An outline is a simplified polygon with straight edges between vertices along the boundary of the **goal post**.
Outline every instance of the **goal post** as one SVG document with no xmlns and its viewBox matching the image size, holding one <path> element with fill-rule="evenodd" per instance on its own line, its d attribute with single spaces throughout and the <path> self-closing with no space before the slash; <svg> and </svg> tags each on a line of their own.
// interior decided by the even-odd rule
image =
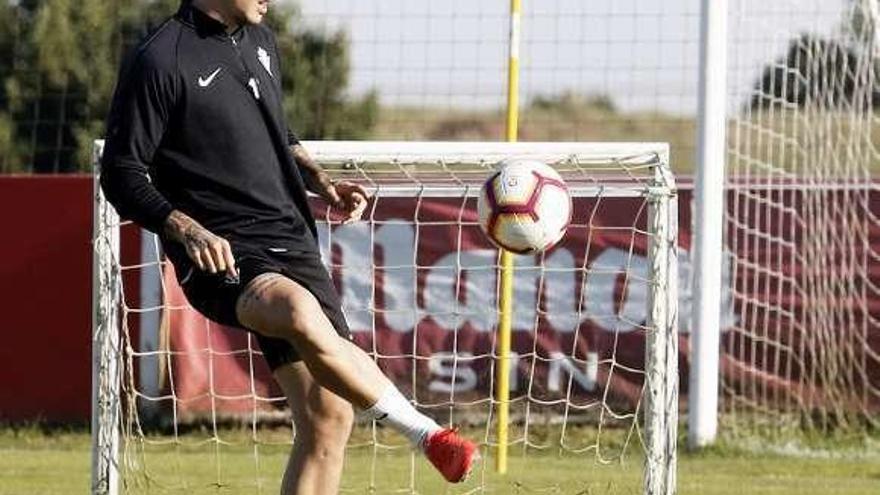
<svg viewBox="0 0 880 495">
<path fill-rule="evenodd" d="M 573 223 L 562 245 L 542 255 L 518 257 L 514 272 L 513 330 L 510 379 L 510 445 L 523 458 L 551 448 L 582 463 L 602 465 L 635 453 L 644 459 L 643 492 L 652 495 L 675 494 L 679 372 L 677 195 L 666 143 L 304 142 L 311 155 L 335 178 L 360 182 L 374 195 L 363 222 L 345 226 L 329 207 L 313 197 L 322 255 L 338 288 L 357 343 L 366 349 L 418 408 L 441 422 L 468 425 L 487 456 L 499 445 L 491 427 L 497 419 L 497 338 L 498 253 L 478 231 L 475 206 L 483 181 L 498 164 L 509 159 L 539 160 L 552 166 L 564 177 L 575 202 Z M 179 473 L 180 449 L 204 449 L 210 483 L 236 486 L 224 468 L 234 456 L 220 452 L 235 443 L 224 430 L 225 417 L 249 430 L 239 461 L 255 465 L 254 479 L 246 481 L 240 492 L 277 481 L 260 475 L 277 440 L 267 440 L 268 423 L 290 425 L 281 399 L 260 379 L 258 349 L 239 330 L 226 333 L 204 320 L 192 327 L 192 311 L 179 298 L 170 265 L 153 258 L 134 266 L 122 266 L 119 254 L 119 220 L 98 187 L 100 142 L 95 143 L 95 175 L 93 371 L 93 493 L 117 493 L 133 481 L 167 477 L 162 486 L 187 486 L 193 473 Z M 161 307 L 170 327 L 167 347 L 142 349 L 143 332 L 158 331 L 141 321 L 140 338 L 134 338 L 127 315 L 150 310 L 126 297 L 122 271 L 144 271 L 161 275 Z M 373 425 L 360 425 L 350 448 L 352 453 L 370 452 L 370 490 L 426 490 L 415 466 L 400 485 L 381 475 L 380 452 L 404 449 L 405 442 L 389 439 Z M 154 377 L 144 377 L 143 359 L 155 361 L 160 353 L 169 383 L 156 392 Z M 211 380 L 195 393 L 183 381 L 195 362 L 204 363 Z M 495 474 L 484 465 L 469 483 L 484 487 Z M 148 434 L 143 426 L 145 416 L 160 417 L 166 426 Z M 190 440 L 185 423 L 203 424 L 206 437 Z M 188 344 L 180 337 L 206 335 L 199 344 Z M 246 382 L 240 389 L 229 377 L 235 373 Z M 231 345 L 235 338 L 246 339 L 242 348 Z M 138 409 L 149 402 L 149 413 Z"/>
<path fill-rule="evenodd" d="M 677 263 L 678 221 L 678 206 L 674 191 L 662 185 L 675 183 L 667 169 L 659 168 L 656 172 L 658 176 L 649 197 L 649 222 L 651 222 L 649 251 L 650 269 L 653 275 L 649 298 L 649 331 L 646 337 L 645 427 L 647 439 L 645 470 L 645 493 L 672 494 L 676 492 L 678 417 L 678 267 Z"/>
<path fill-rule="evenodd" d="M 93 159 L 95 166 L 93 195 L 92 324 L 92 398 L 91 421 L 92 443 L 92 494 L 113 495 L 118 493 L 119 475 L 119 449 L 122 399 L 121 390 L 123 350 L 120 346 L 120 301 L 121 291 L 119 218 L 114 208 L 107 202 L 99 184 L 100 158 L 103 148 L 103 141 L 95 141 L 93 149 Z"/>
</svg>

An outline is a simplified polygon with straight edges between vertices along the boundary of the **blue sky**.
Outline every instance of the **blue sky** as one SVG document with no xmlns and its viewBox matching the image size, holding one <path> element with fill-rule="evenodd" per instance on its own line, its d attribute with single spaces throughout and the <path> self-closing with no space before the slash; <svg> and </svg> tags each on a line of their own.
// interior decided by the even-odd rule
<svg viewBox="0 0 880 495">
<path fill-rule="evenodd" d="M 522 93 L 525 98 L 568 91 L 609 95 L 624 109 L 690 114 L 696 110 L 700 0 L 524 0 Z M 385 103 L 464 107 L 500 107 L 504 104 L 508 0 L 299 0 L 307 23 L 316 27 L 346 30 L 352 42 L 352 91 L 357 94 L 376 87 Z M 730 1 L 730 106 L 738 106 L 760 73 L 762 64 L 783 54 L 788 40 L 798 32 L 830 33 L 840 26 L 841 10 L 848 0 L 734 0 Z"/>
</svg>

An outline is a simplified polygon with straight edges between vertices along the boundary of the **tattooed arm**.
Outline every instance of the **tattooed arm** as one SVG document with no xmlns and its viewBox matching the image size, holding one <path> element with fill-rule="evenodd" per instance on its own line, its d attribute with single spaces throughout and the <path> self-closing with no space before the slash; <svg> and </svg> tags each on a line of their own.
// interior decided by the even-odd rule
<svg viewBox="0 0 880 495">
<path fill-rule="evenodd" d="M 340 199 L 336 193 L 333 183 L 329 176 L 317 162 L 312 158 L 301 144 L 297 143 L 290 146 L 290 150 L 296 164 L 300 170 L 307 189 L 312 192 L 319 195 L 332 204 L 337 204 Z"/>
<path fill-rule="evenodd" d="M 171 239 L 180 243 L 184 246 L 189 257 L 201 270 L 212 273 L 225 272 L 230 277 L 237 279 L 238 275 L 230 245 L 227 240 L 213 234 L 193 219 L 178 210 L 173 210 L 167 218 L 164 225 L 165 234 Z"/>
<path fill-rule="evenodd" d="M 289 147 L 296 163 L 300 170 L 307 189 L 312 192 L 319 195 L 332 205 L 344 211 L 348 215 L 344 223 L 355 221 L 360 219 L 367 205 L 368 193 L 361 185 L 347 181 L 332 181 L 326 171 L 311 157 L 300 143 L 296 142 Z"/>
</svg>

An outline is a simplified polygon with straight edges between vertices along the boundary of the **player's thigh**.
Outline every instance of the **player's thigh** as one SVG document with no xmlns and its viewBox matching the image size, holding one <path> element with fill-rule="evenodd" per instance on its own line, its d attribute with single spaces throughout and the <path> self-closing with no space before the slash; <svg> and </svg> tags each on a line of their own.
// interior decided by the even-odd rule
<svg viewBox="0 0 880 495">
<path fill-rule="evenodd" d="M 266 336 L 285 339 L 306 344 L 313 343 L 321 339 L 336 335 L 332 325 L 323 311 L 320 304 L 311 292 L 293 280 L 278 273 L 265 273 L 253 279 L 239 296 L 236 305 L 236 313 L 239 321 L 246 327 Z"/>
<path fill-rule="evenodd" d="M 348 438 L 354 419 L 354 412 L 350 403 L 318 384 L 303 362 L 283 364 L 272 373 L 288 400 L 297 430 L 297 435 L 303 438 L 344 445 Z"/>
</svg>

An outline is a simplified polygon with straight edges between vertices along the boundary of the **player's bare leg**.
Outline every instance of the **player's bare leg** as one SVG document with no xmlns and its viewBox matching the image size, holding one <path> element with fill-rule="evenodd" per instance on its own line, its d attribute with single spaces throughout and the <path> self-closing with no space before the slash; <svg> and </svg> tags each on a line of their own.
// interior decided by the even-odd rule
<svg viewBox="0 0 880 495">
<path fill-rule="evenodd" d="M 418 412 L 383 374 L 376 364 L 364 351 L 338 335 L 316 299 L 308 290 L 290 279 L 278 274 L 268 273 L 255 278 L 240 296 L 236 309 L 239 321 L 247 327 L 263 335 L 287 340 L 293 345 L 316 382 L 362 410 L 371 418 L 389 425 L 407 437 L 413 445 L 423 450 L 428 458 L 447 480 L 455 482 L 464 480 L 479 455 L 475 445 L 451 430 L 441 428 L 431 419 Z"/>
<path fill-rule="evenodd" d="M 352 356 L 355 351 L 348 341 L 338 335 L 316 299 L 309 291 L 292 280 L 281 275 L 269 273 L 255 278 L 240 296 L 236 310 L 240 322 L 263 335 L 288 340 L 299 353 L 314 378 L 322 385 L 361 409 L 366 409 L 376 402 L 389 381 L 375 365 L 366 367 L 359 365 L 363 361 Z"/>
<path fill-rule="evenodd" d="M 318 384 L 303 362 L 284 365 L 275 370 L 274 376 L 288 399 L 296 429 L 295 442 L 283 477 L 281 495 L 292 495 L 326 493 L 338 493 L 341 478 L 345 449 L 353 424 L 354 414 L 351 404 Z"/>
</svg>

